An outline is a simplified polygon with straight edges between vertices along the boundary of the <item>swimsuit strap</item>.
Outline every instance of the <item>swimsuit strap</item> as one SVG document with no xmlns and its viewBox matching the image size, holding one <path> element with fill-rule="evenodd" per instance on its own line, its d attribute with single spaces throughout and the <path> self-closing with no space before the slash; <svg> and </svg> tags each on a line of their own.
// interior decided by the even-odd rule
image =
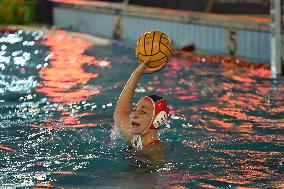
<svg viewBox="0 0 284 189">
<path fill-rule="evenodd" d="M 161 141 L 159 140 L 153 140 L 153 141 L 145 145 L 144 147 L 155 144 L 161 143 Z"/>
</svg>

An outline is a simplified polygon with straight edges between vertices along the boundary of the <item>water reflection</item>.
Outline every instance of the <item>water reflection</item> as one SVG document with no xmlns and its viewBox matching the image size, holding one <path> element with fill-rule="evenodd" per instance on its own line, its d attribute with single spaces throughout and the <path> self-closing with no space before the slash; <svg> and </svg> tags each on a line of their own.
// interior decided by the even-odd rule
<svg viewBox="0 0 284 189">
<path fill-rule="evenodd" d="M 88 56 L 84 54 L 86 50 L 92 47 L 92 44 L 82 39 L 73 37 L 69 35 L 64 31 L 57 31 L 56 33 L 48 35 L 42 43 L 45 45 L 49 46 L 50 52 L 50 67 L 40 68 L 39 73 L 41 78 L 41 82 L 39 86 L 34 89 L 40 93 L 44 93 L 48 98 L 49 102 L 64 104 L 80 103 L 84 103 L 91 97 L 101 93 L 100 89 L 95 87 L 86 87 L 92 79 L 99 77 L 99 73 L 91 72 L 86 72 L 85 66 L 95 66 L 101 68 L 110 67 L 110 62 L 103 60 L 97 60 L 92 56 Z M 47 128 L 56 130 L 62 127 L 82 128 L 85 127 L 94 126 L 97 124 L 91 123 L 81 123 L 79 118 L 86 116 L 92 115 L 92 112 L 85 112 L 74 115 L 74 109 L 69 109 L 65 107 L 53 109 L 49 109 L 54 112 L 58 112 L 60 114 L 59 118 L 49 118 L 41 121 L 42 124 L 32 126 L 35 127 Z M 81 107 L 79 105 L 79 109 L 75 110 L 77 113 Z"/>
<path fill-rule="evenodd" d="M 120 186 L 124 188 L 140 188 L 147 182 L 147 187 L 178 189 L 193 188 L 257 188 L 266 187 L 279 188 L 283 187 L 283 147 L 284 143 L 283 132 L 284 89 L 283 78 L 276 80 L 270 79 L 270 72 L 264 65 L 249 69 L 245 68 L 246 63 L 234 59 L 233 66 L 228 63 L 233 59 L 222 60 L 217 57 L 200 56 L 193 60 L 174 57 L 163 71 L 143 78 L 146 82 L 142 81 L 137 90 L 138 96 L 147 93 L 157 93 L 166 97 L 170 105 L 171 123 L 161 130 L 161 138 L 167 149 L 168 162 L 162 167 L 151 173 L 147 170 L 131 166 L 130 160 L 123 158 L 120 151 L 126 145 L 124 141 L 111 136 L 112 117 L 113 105 L 130 73 L 137 64 L 131 55 L 118 53 L 110 57 L 118 64 L 113 64 L 111 70 L 108 59 L 101 60 L 92 55 L 86 55 L 86 50 L 91 49 L 95 53 L 106 50 L 93 48 L 91 44 L 81 39 L 72 37 L 62 31 L 43 37 L 42 45 L 47 49 L 38 46 L 17 32 L 12 39 L 12 36 L 1 38 L 4 43 L 0 52 L 0 68 L 4 72 L 0 77 L 0 111 L 0 155 L 1 165 L 0 184 L 6 182 L 9 187 L 59 188 L 67 185 L 76 188 L 94 186 Z M 110 52 L 103 52 L 101 56 L 113 54 L 120 50 L 108 48 Z M 22 57 L 17 59 L 19 64 L 11 64 L 13 57 Z M 32 33 L 33 38 L 41 35 Z M 24 55 L 26 48 L 29 53 Z M 10 46 L 15 43 L 20 46 Z"/>
<path fill-rule="evenodd" d="M 173 58 L 169 64 L 165 69 L 163 76 L 153 78 L 145 87 L 166 96 L 173 106 L 171 113 L 175 116 L 182 117 L 184 120 L 177 120 L 173 127 L 179 128 L 180 135 L 183 136 L 182 144 L 187 148 L 199 153 L 204 157 L 200 163 L 208 162 L 206 164 L 215 162 L 219 169 L 217 175 L 213 168 L 207 172 L 213 176 L 206 183 L 200 182 L 198 187 L 208 188 L 237 186 L 246 188 L 254 184 L 260 186 L 259 180 L 268 180 L 265 185 L 279 187 L 279 180 L 283 175 L 280 167 L 283 163 L 283 153 L 284 138 L 283 134 L 284 118 L 282 114 L 284 105 L 284 88 L 282 78 L 276 81 L 271 79 L 271 71 L 265 66 L 258 68 L 230 67 L 210 62 L 193 62 L 185 59 Z M 184 182 L 171 178 L 168 184 L 174 188 L 177 182 Z M 199 135 L 199 139 L 193 138 L 194 135 Z M 190 128 L 184 125 L 190 124 Z M 196 134 L 191 132 L 196 130 Z M 186 184 L 181 187 L 189 185 Z"/>
<path fill-rule="evenodd" d="M 74 38 L 67 34 L 63 31 L 58 31 L 57 33 L 48 35 L 46 40 L 42 43 L 50 47 L 50 54 L 52 55 L 50 63 L 50 67 L 40 69 L 39 73 L 41 76 L 42 81 L 40 85 L 35 89 L 39 92 L 44 93 L 49 97 L 49 101 L 52 102 L 69 103 L 86 101 L 90 96 L 95 95 L 100 93 L 100 89 L 83 89 L 82 85 L 87 85 L 90 80 L 98 77 L 100 73 L 89 73 L 84 70 L 84 65 L 91 65 L 100 66 L 100 61 L 91 56 L 84 55 L 84 52 L 89 48 L 93 46 L 86 41 L 78 38 Z"/>
</svg>

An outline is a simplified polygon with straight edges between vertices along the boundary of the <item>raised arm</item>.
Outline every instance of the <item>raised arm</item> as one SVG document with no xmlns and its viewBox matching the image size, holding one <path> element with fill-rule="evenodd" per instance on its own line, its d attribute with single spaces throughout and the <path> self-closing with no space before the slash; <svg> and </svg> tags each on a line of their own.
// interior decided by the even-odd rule
<svg viewBox="0 0 284 189">
<path fill-rule="evenodd" d="M 142 63 L 134 70 L 121 93 L 119 98 L 117 102 L 114 114 L 114 118 L 115 126 L 119 129 L 121 134 L 129 141 L 133 138 L 130 132 L 130 129 L 132 125 L 130 120 L 130 116 L 131 112 L 133 98 L 139 79 L 140 78 L 142 74 L 155 72 L 163 68 L 165 66 L 163 65 L 155 68 L 151 68 L 147 67 L 148 63 L 149 63 L 148 60 L 147 60 Z"/>
<path fill-rule="evenodd" d="M 138 83 L 139 79 L 142 74 L 143 67 L 147 65 L 141 64 L 138 68 L 134 70 L 121 93 L 119 98 L 117 102 L 114 114 L 114 119 L 115 125 L 120 131 L 123 136 L 129 141 L 133 138 L 132 137 L 130 131 L 131 125 L 130 117 L 134 93 Z"/>
</svg>

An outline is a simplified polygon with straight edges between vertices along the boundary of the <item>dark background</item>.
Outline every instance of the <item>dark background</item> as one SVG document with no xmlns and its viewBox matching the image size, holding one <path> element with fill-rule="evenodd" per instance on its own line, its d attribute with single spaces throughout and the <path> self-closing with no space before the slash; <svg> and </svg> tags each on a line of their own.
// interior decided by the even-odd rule
<svg viewBox="0 0 284 189">
<path fill-rule="evenodd" d="M 268 16 L 270 13 L 270 0 L 210 0 L 129 0 L 129 4 L 133 5 L 137 5 L 149 7 L 154 7 L 167 8 L 171 9 L 192 11 L 205 12 L 211 13 L 230 14 L 254 15 L 258 15 L 260 16 L 264 15 Z M 37 0 L 36 17 L 36 21 L 50 25 L 53 23 L 52 16 L 52 9 L 53 3 L 48 0 Z M 120 3 L 124 0 L 96 0 L 99 1 L 103 1 Z M 283 8 L 283 2 L 282 4 L 282 10 Z M 96 1 L 94 0 L 88 0 L 91 1 Z M 210 7 L 210 2 L 212 3 Z"/>
</svg>

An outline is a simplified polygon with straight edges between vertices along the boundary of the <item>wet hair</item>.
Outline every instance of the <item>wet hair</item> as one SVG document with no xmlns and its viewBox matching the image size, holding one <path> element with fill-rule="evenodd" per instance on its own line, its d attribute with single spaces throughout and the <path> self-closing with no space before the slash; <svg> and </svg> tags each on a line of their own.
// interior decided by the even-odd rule
<svg viewBox="0 0 284 189">
<path fill-rule="evenodd" d="M 163 97 L 156 95 L 150 95 L 147 97 L 151 98 L 154 102 L 160 101 L 159 100 L 163 99 Z"/>
</svg>

